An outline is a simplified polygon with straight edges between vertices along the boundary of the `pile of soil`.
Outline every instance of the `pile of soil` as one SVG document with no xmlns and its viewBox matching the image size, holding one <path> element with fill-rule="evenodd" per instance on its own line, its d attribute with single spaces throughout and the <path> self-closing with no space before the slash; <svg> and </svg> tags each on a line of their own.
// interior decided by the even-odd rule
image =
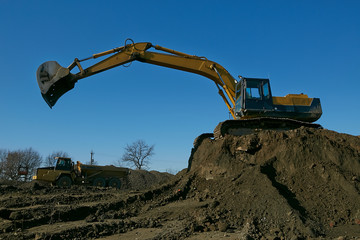
<svg viewBox="0 0 360 240">
<path fill-rule="evenodd" d="M 189 169 L 185 169 L 173 177 L 161 179 L 157 182 L 167 181 L 161 185 L 154 185 L 142 188 L 134 186 L 137 191 L 75 186 L 69 189 L 53 188 L 40 186 L 24 187 L 7 185 L 0 186 L 0 239 L 93 239 L 98 238 L 109 239 L 311 239 L 359 239 L 360 232 L 360 138 L 323 129 L 301 128 L 282 132 L 264 131 L 244 136 L 226 136 L 222 139 L 206 138 L 192 150 Z M 135 172 L 130 174 L 134 179 L 128 181 L 137 182 L 144 186 L 156 178 L 145 172 Z M 140 173 L 141 179 L 135 176 Z"/>
<path fill-rule="evenodd" d="M 169 173 L 163 172 L 154 171 L 136 170 L 130 170 L 130 173 L 128 179 L 128 184 L 129 182 L 128 188 L 132 189 L 133 190 L 140 190 L 149 189 L 151 186 L 166 183 L 173 175 Z"/>
<path fill-rule="evenodd" d="M 360 185 L 360 138 L 327 130 L 303 128 L 283 132 L 265 131 L 240 137 L 226 136 L 222 141 L 204 140 L 194 154 L 190 171 L 194 177 L 193 184 L 196 189 L 192 192 L 195 198 L 207 199 L 211 198 L 218 202 L 218 211 L 212 212 L 208 215 L 222 216 L 229 228 L 240 229 L 248 226 L 249 230 L 248 234 L 254 238 L 284 236 L 288 238 L 323 237 L 347 236 L 360 237 L 360 197 L 359 193 Z"/>
</svg>

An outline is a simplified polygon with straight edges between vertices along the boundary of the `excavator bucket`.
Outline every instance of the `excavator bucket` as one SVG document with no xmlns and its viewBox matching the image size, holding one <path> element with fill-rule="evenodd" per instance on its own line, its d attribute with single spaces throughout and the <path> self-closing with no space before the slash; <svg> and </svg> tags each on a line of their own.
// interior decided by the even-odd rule
<svg viewBox="0 0 360 240">
<path fill-rule="evenodd" d="M 61 66 L 55 61 L 49 61 L 40 65 L 37 71 L 37 81 L 43 97 L 47 104 L 52 108 L 60 97 L 67 92 L 72 89 L 73 89 L 76 82 L 74 79 L 74 75 L 70 73 L 70 70 Z"/>
</svg>

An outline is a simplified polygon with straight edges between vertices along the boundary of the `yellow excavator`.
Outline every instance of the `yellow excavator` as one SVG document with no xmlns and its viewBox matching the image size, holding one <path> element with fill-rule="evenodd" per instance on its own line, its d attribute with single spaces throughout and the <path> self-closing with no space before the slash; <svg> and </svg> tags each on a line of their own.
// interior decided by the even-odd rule
<svg viewBox="0 0 360 240">
<path fill-rule="evenodd" d="M 240 76 L 238 81 L 221 65 L 204 57 L 191 55 L 146 42 L 135 43 L 130 39 L 126 39 L 124 46 L 95 54 L 90 57 L 81 60 L 77 58 L 66 68 L 61 66 L 55 61 L 49 61 L 40 65 L 37 71 L 37 81 L 44 99 L 51 109 L 61 96 L 73 88 L 78 80 L 82 79 L 109 69 L 136 61 L 176 69 L 201 75 L 213 81 L 234 120 L 228 120 L 221 123 L 214 129 L 215 139 L 227 134 L 242 135 L 250 133 L 260 129 L 291 129 L 303 126 L 321 128 L 319 124 L 312 123 L 321 118 L 322 112 L 320 98 L 310 98 L 304 94 L 289 94 L 284 97 L 278 97 L 272 96 L 269 79 L 259 78 L 249 78 Z M 85 69 L 81 66 L 81 62 L 101 57 L 111 55 Z M 77 73 L 70 73 L 75 67 L 79 68 Z M 154 49 L 157 51 L 148 51 Z"/>
</svg>

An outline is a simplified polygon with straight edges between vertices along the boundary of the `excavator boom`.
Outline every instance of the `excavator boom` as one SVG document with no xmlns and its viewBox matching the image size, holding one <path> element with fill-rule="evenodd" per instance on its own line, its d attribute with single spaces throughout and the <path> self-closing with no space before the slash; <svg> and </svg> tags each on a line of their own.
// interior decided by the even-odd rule
<svg viewBox="0 0 360 240">
<path fill-rule="evenodd" d="M 219 90 L 219 94 L 223 99 L 234 118 L 235 90 L 236 80 L 230 75 L 226 69 L 219 64 L 202 57 L 190 55 L 166 48 L 157 45 L 155 46 L 147 42 L 142 43 L 134 43 L 93 55 L 93 56 L 82 60 L 76 59 L 66 68 L 60 66 L 57 62 L 53 61 L 46 62 L 40 65 L 37 72 L 37 79 L 43 98 L 51 108 L 54 106 L 59 98 L 68 91 L 74 88 L 75 83 L 79 80 L 112 68 L 126 64 L 134 61 L 138 61 L 160 66 L 176 69 L 193 73 L 206 77 L 214 81 Z M 115 54 L 85 69 L 82 69 L 81 62 L 86 60 L 98 58 L 113 53 Z M 78 66 L 79 72 L 74 74 L 69 71 Z M 154 48 L 160 52 L 147 51 L 151 48 Z"/>
</svg>

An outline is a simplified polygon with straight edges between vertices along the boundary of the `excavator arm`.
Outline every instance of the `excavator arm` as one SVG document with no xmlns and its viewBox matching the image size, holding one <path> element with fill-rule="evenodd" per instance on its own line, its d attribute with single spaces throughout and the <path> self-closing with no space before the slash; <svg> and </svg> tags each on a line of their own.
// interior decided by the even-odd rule
<svg viewBox="0 0 360 240">
<path fill-rule="evenodd" d="M 75 83 L 79 80 L 112 68 L 136 61 L 142 62 L 193 73 L 198 74 L 213 80 L 217 87 L 220 95 L 224 101 L 233 117 L 235 118 L 234 112 L 235 100 L 235 89 L 236 81 L 228 72 L 225 68 L 218 64 L 205 58 L 187 54 L 159 46 L 154 46 L 150 43 L 146 42 L 139 43 L 125 44 L 125 46 L 113 49 L 100 53 L 94 54 L 90 57 L 82 60 L 77 59 L 66 68 L 60 66 L 57 62 L 53 61 L 46 62 L 40 65 L 37 71 L 37 80 L 43 97 L 47 104 L 52 108 L 60 97 L 68 91 L 74 88 Z M 85 69 L 82 68 L 81 62 L 91 59 L 95 59 L 112 53 L 112 55 L 97 63 Z M 70 72 L 76 67 L 80 70 L 74 74 Z M 152 47 L 158 52 L 147 51 Z"/>
</svg>

